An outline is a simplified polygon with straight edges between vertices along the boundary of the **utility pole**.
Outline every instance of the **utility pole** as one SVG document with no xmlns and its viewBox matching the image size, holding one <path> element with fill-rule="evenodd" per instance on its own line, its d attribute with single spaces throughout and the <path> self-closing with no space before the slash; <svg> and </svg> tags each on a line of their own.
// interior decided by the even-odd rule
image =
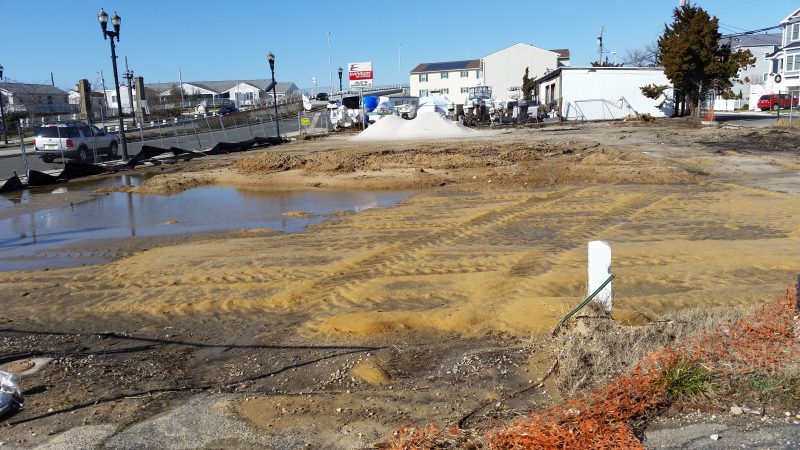
<svg viewBox="0 0 800 450">
<path fill-rule="evenodd" d="M 603 38 L 604 30 L 604 26 L 601 26 L 601 29 L 598 37 L 597 40 L 599 48 L 598 51 L 598 63 L 602 65 L 602 62 L 604 50 Z"/>
<path fill-rule="evenodd" d="M 184 100 L 184 95 L 183 86 L 181 69 L 179 67 L 179 80 L 180 84 L 181 104 L 181 109 L 183 108 Z"/>
<path fill-rule="evenodd" d="M 101 121 L 104 127 L 105 123 L 105 120 L 106 116 L 105 112 L 107 105 L 107 98 L 106 87 L 102 69 L 100 71 L 100 77 L 101 83 L 103 90 L 103 102 L 101 106 Z"/>
</svg>

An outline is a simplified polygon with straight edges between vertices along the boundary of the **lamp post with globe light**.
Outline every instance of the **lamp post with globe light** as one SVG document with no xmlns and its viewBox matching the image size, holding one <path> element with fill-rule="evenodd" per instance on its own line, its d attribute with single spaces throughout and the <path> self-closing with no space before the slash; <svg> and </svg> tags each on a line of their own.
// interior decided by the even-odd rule
<svg viewBox="0 0 800 450">
<path fill-rule="evenodd" d="M 275 55 L 271 52 L 269 52 L 268 57 L 268 61 L 270 66 L 272 79 L 273 99 L 274 110 L 275 114 L 276 130 L 277 136 L 280 137 L 279 118 L 278 114 L 277 101 L 277 93 L 276 95 L 277 85 L 275 79 Z"/>
<path fill-rule="evenodd" d="M 104 38 L 104 40 L 110 38 L 111 54 L 118 109 L 118 123 L 122 147 L 122 160 L 127 162 L 128 158 L 127 145 L 123 120 L 122 112 L 120 88 L 118 72 L 116 60 L 117 59 L 114 40 L 115 38 L 119 42 L 121 19 L 115 12 L 111 19 L 114 31 L 107 30 L 108 20 L 108 14 L 101 8 L 98 17 Z"/>
<path fill-rule="evenodd" d="M 340 89 L 340 99 L 343 99 L 343 94 L 342 81 L 343 71 L 342 67 L 339 67 L 338 69 L 338 73 Z"/>
</svg>

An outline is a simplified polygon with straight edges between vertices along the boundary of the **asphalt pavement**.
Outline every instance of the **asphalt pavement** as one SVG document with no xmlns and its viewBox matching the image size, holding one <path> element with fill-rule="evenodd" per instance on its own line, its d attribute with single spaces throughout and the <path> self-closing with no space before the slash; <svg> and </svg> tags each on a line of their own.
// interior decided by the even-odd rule
<svg viewBox="0 0 800 450">
<path fill-rule="evenodd" d="M 777 124 L 777 118 L 775 114 L 771 112 L 751 111 L 746 111 L 742 112 L 715 112 L 715 121 L 725 125 L 737 126 L 751 128 L 766 128 Z M 781 118 L 789 119 L 788 111 L 781 111 Z M 800 121 L 800 115 L 795 111 L 793 119 Z"/>
<path fill-rule="evenodd" d="M 128 141 L 128 156 L 132 157 L 139 153 L 143 144 L 164 148 L 177 147 L 189 150 L 209 149 L 219 142 L 235 142 L 247 140 L 256 137 L 270 137 L 276 135 L 274 122 L 253 123 L 249 126 L 230 127 L 223 130 L 215 130 L 208 132 L 195 132 L 191 126 L 171 127 L 158 128 L 158 136 L 149 138 L 143 141 L 135 138 Z M 20 175 L 25 173 L 25 165 L 20 149 L 16 148 L 0 149 L 0 181 L 12 176 L 14 170 Z M 28 165 L 31 169 L 41 171 L 58 170 L 63 167 L 60 160 L 50 163 L 46 163 L 32 153 L 33 149 L 30 145 L 26 145 Z M 280 130 L 282 135 L 295 134 L 300 130 L 297 118 L 281 119 Z M 101 161 L 109 158 L 102 154 L 98 157 Z M 121 145 L 119 151 L 121 156 Z"/>
</svg>

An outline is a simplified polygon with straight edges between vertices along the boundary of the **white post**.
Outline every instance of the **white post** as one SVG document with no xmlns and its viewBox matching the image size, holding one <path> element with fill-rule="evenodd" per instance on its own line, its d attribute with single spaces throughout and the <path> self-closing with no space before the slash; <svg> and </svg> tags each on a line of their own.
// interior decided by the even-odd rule
<svg viewBox="0 0 800 450">
<path fill-rule="evenodd" d="M 608 279 L 611 274 L 611 249 L 609 244 L 604 241 L 593 241 L 588 244 L 588 295 L 590 295 L 596 290 Z M 606 312 L 610 315 L 612 308 L 612 291 L 611 282 L 604 287 L 604 289 L 595 297 L 594 301 L 603 306 Z"/>
</svg>

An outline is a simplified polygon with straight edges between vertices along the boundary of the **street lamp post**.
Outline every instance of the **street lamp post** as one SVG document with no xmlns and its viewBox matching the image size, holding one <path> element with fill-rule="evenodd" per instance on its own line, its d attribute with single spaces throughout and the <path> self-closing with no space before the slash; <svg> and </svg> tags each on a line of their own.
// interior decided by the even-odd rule
<svg viewBox="0 0 800 450">
<path fill-rule="evenodd" d="M 128 88 L 129 104 L 131 112 L 133 119 L 133 124 L 135 127 L 136 123 L 135 111 L 133 106 L 132 83 L 134 77 L 134 73 L 132 69 L 127 69 L 124 76 L 128 83 Z"/>
<path fill-rule="evenodd" d="M 2 120 L 2 126 L 4 142 L 7 146 L 8 141 L 4 111 L 2 100 L 2 94 L 0 91 L 0 120 Z M 3 70 L 4 70 L 2 65 L 0 65 L 0 80 L 3 80 Z"/>
<path fill-rule="evenodd" d="M 102 8 L 98 15 L 98 19 L 104 36 L 104 40 L 110 38 L 111 55 L 118 106 L 118 124 L 120 131 L 122 147 L 122 160 L 127 162 L 128 158 L 127 145 L 123 120 L 121 103 L 121 97 L 120 93 L 118 72 L 117 68 L 114 38 L 119 42 L 121 18 L 115 12 L 111 19 L 114 31 L 107 30 L 108 15 Z"/>
<path fill-rule="evenodd" d="M 339 67 L 338 69 L 338 73 L 340 89 L 340 100 L 343 100 L 343 94 L 342 81 L 343 71 L 342 67 Z"/>
<path fill-rule="evenodd" d="M 275 79 L 275 68 L 274 70 L 275 62 L 275 55 L 271 52 L 269 52 L 268 57 L 268 61 L 270 66 L 272 79 L 273 99 L 274 110 L 275 114 L 276 130 L 277 136 L 281 137 L 280 130 L 277 102 L 277 93 L 276 95 L 277 85 Z"/>
</svg>

